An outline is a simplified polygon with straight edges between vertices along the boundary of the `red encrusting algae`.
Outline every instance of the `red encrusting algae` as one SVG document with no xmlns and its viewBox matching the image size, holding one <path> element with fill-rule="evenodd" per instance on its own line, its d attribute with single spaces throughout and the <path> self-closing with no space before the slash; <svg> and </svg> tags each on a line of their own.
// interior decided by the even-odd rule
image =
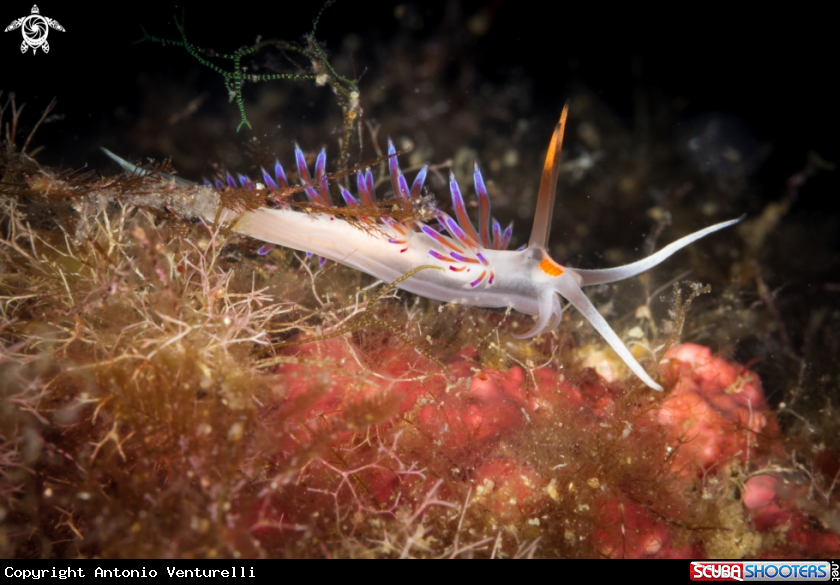
<svg viewBox="0 0 840 585">
<path fill-rule="evenodd" d="M 284 444 L 292 440 L 305 447 L 309 461 L 270 499 L 295 523 L 307 524 L 315 510 L 324 511 L 354 539 L 371 529 L 372 517 L 412 518 L 424 538 L 467 533 L 475 540 L 488 540 L 483 553 L 506 539 L 536 543 L 537 554 L 661 558 L 746 555 L 833 556 L 840 550 L 838 536 L 811 523 L 796 503 L 807 488 L 784 480 L 771 470 L 785 459 L 778 423 L 768 407 L 758 377 L 748 369 L 712 355 L 708 348 L 688 343 L 671 349 L 661 363 L 667 395 L 632 394 L 624 387 L 584 372 L 573 377 L 552 366 L 527 371 L 518 365 L 500 372 L 477 367 L 469 349 L 450 359 L 448 374 L 405 366 L 400 349 L 381 348 L 376 370 L 382 378 L 366 377 L 350 341 L 333 339 L 296 348 L 297 363 L 281 365 L 275 372 L 282 401 L 309 400 L 307 407 L 275 430 Z M 305 365 L 307 358 L 341 363 L 341 372 L 324 377 Z M 728 535 L 745 536 L 750 548 L 726 547 Z M 433 548 L 419 540 L 401 553 L 420 554 Z M 363 404 L 376 418 L 365 428 Z"/>
</svg>

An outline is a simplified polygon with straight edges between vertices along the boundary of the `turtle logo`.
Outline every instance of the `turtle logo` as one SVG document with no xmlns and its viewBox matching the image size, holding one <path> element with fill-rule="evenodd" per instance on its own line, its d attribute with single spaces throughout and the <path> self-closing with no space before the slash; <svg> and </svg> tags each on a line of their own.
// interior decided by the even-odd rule
<svg viewBox="0 0 840 585">
<path fill-rule="evenodd" d="M 33 50 L 34 55 L 39 47 L 44 53 L 48 53 L 50 48 L 47 39 L 49 27 L 65 33 L 65 30 L 57 21 L 40 15 L 37 5 L 33 5 L 30 15 L 13 21 L 3 32 L 8 32 L 22 27 L 23 41 L 20 48 L 22 53 L 25 53 L 30 46 Z"/>
</svg>

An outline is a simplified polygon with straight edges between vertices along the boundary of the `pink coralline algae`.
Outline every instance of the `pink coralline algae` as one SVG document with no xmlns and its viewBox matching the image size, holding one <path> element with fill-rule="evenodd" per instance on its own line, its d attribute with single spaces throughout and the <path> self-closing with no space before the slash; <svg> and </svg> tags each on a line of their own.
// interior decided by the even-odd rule
<svg viewBox="0 0 840 585">
<path fill-rule="evenodd" d="M 768 408 L 758 376 L 745 368 L 713 356 L 708 348 L 693 344 L 686 344 L 670 350 L 663 361 L 667 379 L 673 383 L 673 390 L 655 412 L 656 420 L 677 439 L 686 440 L 675 457 L 673 465 L 689 472 L 694 468 L 706 470 L 714 466 L 731 465 L 735 460 L 748 461 L 756 436 L 763 435 L 778 437 L 778 425 Z"/>
<path fill-rule="evenodd" d="M 344 522 L 344 535 L 356 538 L 371 526 L 373 516 L 433 523 L 441 532 L 434 539 L 452 538 L 453 525 L 490 540 L 531 538 L 537 555 L 631 557 L 779 556 L 804 557 L 837 556 L 840 539 L 802 510 L 808 487 L 775 471 L 786 461 L 778 424 L 767 404 L 758 376 L 746 368 L 712 355 L 710 349 L 689 343 L 669 350 L 659 366 L 666 388 L 665 396 L 606 382 L 588 368 L 571 375 L 550 366 L 526 370 L 519 366 L 496 372 L 476 366 L 477 354 L 465 349 L 448 362 L 449 372 L 441 372 L 433 365 L 408 367 L 397 348 L 379 348 L 374 377 L 359 360 L 358 348 L 347 341 L 334 339 L 297 347 L 296 359 L 277 368 L 279 402 L 264 421 L 282 427 L 273 464 L 285 486 L 266 496 L 261 518 L 271 517 L 301 528 L 320 514 Z M 752 544 L 727 547 L 727 539 Z M 324 370 L 324 363 L 340 364 L 335 370 Z M 256 536 L 267 539 L 264 522 Z M 306 363 L 317 359 L 317 368 Z"/>
</svg>

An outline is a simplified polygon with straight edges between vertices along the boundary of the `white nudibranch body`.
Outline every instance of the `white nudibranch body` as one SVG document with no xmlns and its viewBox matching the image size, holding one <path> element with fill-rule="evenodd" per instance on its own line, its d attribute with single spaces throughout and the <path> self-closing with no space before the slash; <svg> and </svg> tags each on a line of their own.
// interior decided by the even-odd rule
<svg viewBox="0 0 840 585">
<path fill-rule="evenodd" d="M 534 327 L 521 337 L 528 338 L 553 330 L 561 323 L 562 308 L 558 294 L 568 300 L 589 321 L 625 363 L 646 385 L 660 392 L 664 389 L 650 377 L 580 288 L 585 286 L 614 282 L 635 276 L 653 267 L 700 238 L 739 222 L 742 218 L 719 223 L 679 239 L 646 258 L 624 266 L 600 270 L 580 270 L 559 265 L 546 251 L 555 193 L 567 105 L 554 132 L 544 166 L 534 225 L 528 247 L 517 251 L 507 250 L 512 227 L 502 231 L 497 221 L 491 221 L 489 197 L 477 165 L 474 176 L 480 211 L 479 229 L 473 226 L 454 175 L 450 175 L 450 187 L 456 219 L 436 209 L 438 226 L 416 221 L 410 225 L 387 217 L 375 221 L 375 229 L 363 229 L 329 213 L 303 213 L 282 202 L 276 208 L 263 208 L 237 215 L 227 210 L 220 218 L 234 221 L 233 230 L 260 240 L 320 256 L 322 265 L 326 258 L 356 269 L 390 283 L 423 265 L 440 268 L 420 270 L 397 285 L 400 289 L 435 300 L 482 307 L 507 307 L 537 318 Z M 324 151 L 317 158 L 313 181 L 301 151 L 296 148 L 297 165 L 303 190 L 312 205 L 332 207 Z M 395 150 L 389 140 L 389 163 L 392 185 L 398 199 L 408 206 L 421 194 L 427 168 L 421 170 L 410 188 L 399 168 Z M 358 199 L 340 185 L 336 186 L 348 207 L 375 203 L 373 174 L 368 170 L 357 174 Z M 277 163 L 274 177 L 263 170 L 263 178 L 268 191 L 289 188 L 282 166 Z M 107 154 L 129 171 L 138 172 L 138 168 L 106 150 Z M 239 176 L 241 186 L 252 184 L 247 177 Z M 239 187 L 230 175 L 226 184 L 232 188 Z M 217 189 L 226 185 L 217 180 Z M 215 215 L 203 218 L 212 221 Z"/>
</svg>

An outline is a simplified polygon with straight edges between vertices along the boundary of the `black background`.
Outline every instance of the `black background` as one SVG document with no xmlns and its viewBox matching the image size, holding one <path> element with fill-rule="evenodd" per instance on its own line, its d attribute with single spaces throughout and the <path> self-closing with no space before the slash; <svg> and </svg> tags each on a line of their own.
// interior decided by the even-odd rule
<svg viewBox="0 0 840 585">
<path fill-rule="evenodd" d="M 705 4 L 673 6 L 667 9 L 634 3 L 621 6 L 566 3 L 552 5 L 508 0 L 496 2 L 460 2 L 455 6 L 465 19 L 484 8 L 491 16 L 488 32 L 472 41 L 473 62 L 483 77 L 501 83 L 514 67 L 525 71 L 532 80 L 537 109 L 558 110 L 570 82 L 581 81 L 601 96 L 620 116 L 632 116 L 632 91 L 638 84 L 687 101 L 685 116 L 706 112 L 724 112 L 742 120 L 758 139 L 772 144 L 772 153 L 756 177 L 758 195 L 768 199 L 778 196 L 785 178 L 803 167 L 806 153 L 812 149 L 831 162 L 839 162 L 835 46 L 828 16 L 801 6 L 783 11 L 766 7 L 743 11 L 735 5 L 716 7 Z M 161 36 L 175 37 L 172 16 L 185 9 L 190 39 L 197 43 L 214 41 L 233 48 L 252 42 L 257 33 L 295 40 L 308 31 L 321 3 L 227 3 L 224 8 L 209 9 L 201 3 L 125 3 L 77 5 L 41 2 L 41 14 L 57 19 L 68 32 L 50 32 L 51 53 L 20 54 L 21 33 L 13 31 L 0 35 L 1 89 L 14 92 L 37 112 L 55 95 L 64 121 L 44 128 L 38 136 L 48 147 L 41 160 L 73 167 L 92 161 L 94 141 L 119 138 L 120 125 L 114 119 L 117 108 L 137 109 L 141 72 L 184 75 L 192 63 L 176 49 L 130 44 L 141 36 L 140 25 Z M 365 42 L 389 40 L 402 24 L 394 17 L 396 4 L 339 1 L 326 12 L 317 35 L 335 52 L 346 33 L 357 33 Z M 796 209 L 830 212 L 839 210 L 836 173 L 828 173 L 807 184 Z M 410 4 L 424 19 L 411 33 L 420 37 L 439 34 L 439 24 L 453 4 L 435 1 Z M 3 4 L 0 14 L 4 24 L 29 13 L 31 5 L 13 0 Z M 209 72 L 206 83 L 220 85 Z M 219 90 L 210 99 L 224 100 Z"/>
</svg>

